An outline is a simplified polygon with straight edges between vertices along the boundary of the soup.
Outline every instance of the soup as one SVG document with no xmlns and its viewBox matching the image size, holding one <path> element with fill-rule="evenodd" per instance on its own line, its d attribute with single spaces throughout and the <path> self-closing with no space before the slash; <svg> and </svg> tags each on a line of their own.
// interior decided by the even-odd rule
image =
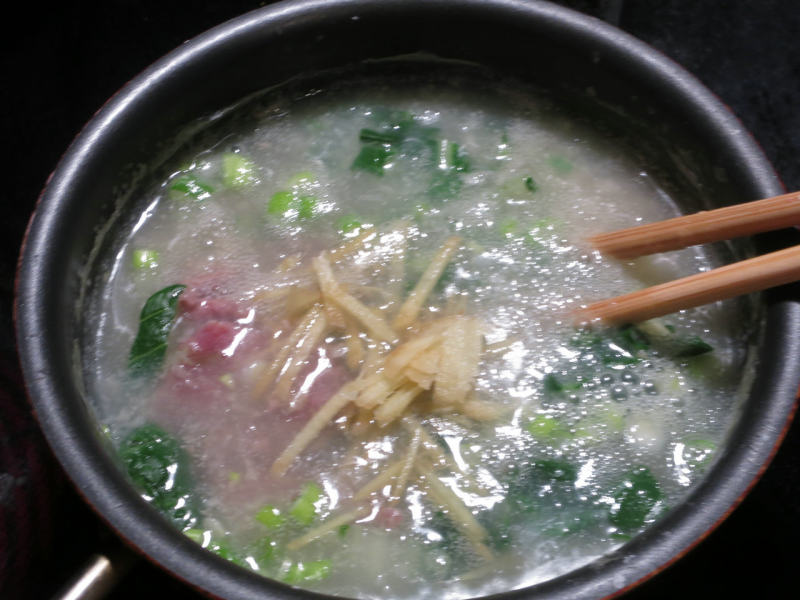
<svg viewBox="0 0 800 600">
<path fill-rule="evenodd" d="M 108 283 L 92 301 L 100 323 L 88 348 L 88 385 L 123 465 L 146 499 L 202 546 L 249 569 L 300 587 L 357 598 L 466 598 L 529 585 L 563 574 L 606 554 L 641 532 L 684 496 L 709 464 L 728 429 L 736 397 L 746 390 L 746 350 L 733 305 L 722 303 L 620 328 L 574 328 L 572 312 L 592 301 L 712 267 L 714 258 L 697 248 L 619 264 L 585 246 L 587 235 L 676 215 L 670 195 L 626 152 L 620 141 L 565 113 L 551 100 L 457 84 L 378 84 L 333 87 L 301 94 L 273 92 L 243 106 L 222 127 L 214 124 L 142 197 L 139 212 L 110 260 Z"/>
</svg>

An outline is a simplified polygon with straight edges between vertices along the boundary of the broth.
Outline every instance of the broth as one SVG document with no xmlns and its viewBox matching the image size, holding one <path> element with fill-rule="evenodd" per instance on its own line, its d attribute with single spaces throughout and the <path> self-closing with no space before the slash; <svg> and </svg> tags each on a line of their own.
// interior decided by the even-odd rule
<svg viewBox="0 0 800 600">
<path fill-rule="evenodd" d="M 244 125 L 186 153 L 141 199 L 142 209 L 115 251 L 106 286 L 95 300 L 99 325 L 89 346 L 88 381 L 100 415 L 133 479 L 177 526 L 212 551 L 267 576 L 326 593 L 363 598 L 463 598 L 531 585 L 577 568 L 616 548 L 654 522 L 697 481 L 722 443 L 742 381 L 746 350 L 732 304 L 718 303 L 627 328 L 575 330 L 569 312 L 592 301 L 712 267 L 714 258 L 695 248 L 625 263 L 604 258 L 584 245 L 587 235 L 677 215 L 671 196 L 615 140 L 568 116 L 554 101 L 467 86 L 430 84 L 409 88 L 399 85 L 339 86 L 298 96 L 273 94 L 247 108 Z"/>
</svg>

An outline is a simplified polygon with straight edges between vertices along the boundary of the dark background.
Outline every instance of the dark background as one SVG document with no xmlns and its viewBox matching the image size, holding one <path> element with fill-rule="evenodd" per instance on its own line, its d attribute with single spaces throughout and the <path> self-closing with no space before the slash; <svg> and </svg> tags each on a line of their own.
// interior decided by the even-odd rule
<svg viewBox="0 0 800 600">
<path fill-rule="evenodd" d="M 110 0 L 103 2 L 74 2 L 49 5 L 13 3 L 21 14 L 5 18 L 0 55 L 2 79 L 1 132 L 7 154 L 0 172 L 0 498 L 0 598 L 48 598 L 92 552 L 114 545 L 114 537 L 83 503 L 65 479 L 38 432 L 22 392 L 15 358 L 11 314 L 15 261 L 26 224 L 38 194 L 68 143 L 103 102 L 139 71 L 182 42 L 227 19 L 264 4 L 252 1 Z M 731 107 L 762 146 L 789 191 L 800 187 L 800 0 L 577 0 L 559 2 L 613 23 L 655 47 L 691 71 Z M 800 597 L 795 581 L 800 559 L 800 426 L 794 425 L 769 469 L 740 507 L 709 538 L 678 563 L 625 598 L 739 598 L 757 595 L 767 598 Z M 118 599 L 139 598 L 149 593 L 179 598 L 198 597 L 155 567 L 140 561 L 110 596 Z"/>
</svg>

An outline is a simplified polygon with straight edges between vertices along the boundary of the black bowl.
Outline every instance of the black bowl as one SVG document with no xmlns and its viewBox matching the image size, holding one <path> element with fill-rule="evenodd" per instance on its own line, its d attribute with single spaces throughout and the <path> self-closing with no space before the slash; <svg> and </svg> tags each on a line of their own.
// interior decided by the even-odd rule
<svg viewBox="0 0 800 600">
<path fill-rule="evenodd" d="M 297 76 L 346 67 L 381 71 L 416 61 L 420 53 L 442 59 L 441 69 L 451 69 L 454 63 L 480 65 L 482 76 L 512 78 L 543 90 L 637 139 L 636 150 L 666 173 L 689 210 L 756 199 L 782 192 L 773 170 L 738 121 L 690 75 L 647 46 L 597 20 L 549 4 L 518 0 L 319 0 L 277 4 L 235 19 L 189 42 L 142 73 L 100 110 L 67 151 L 43 192 L 29 228 L 19 268 L 17 310 L 18 340 L 28 389 L 45 434 L 71 478 L 95 509 L 130 543 L 182 579 L 210 593 L 227 598 L 281 598 L 314 596 L 247 572 L 205 551 L 175 530 L 142 499 L 116 467 L 85 400 L 76 342 L 84 329 L 81 306 L 99 268 L 96 254 L 143 180 L 180 144 L 186 126 L 255 92 Z M 618 550 L 580 569 L 537 586 L 505 594 L 509 598 L 598 598 L 630 588 L 681 556 L 729 513 L 763 470 L 787 427 L 800 375 L 800 305 L 786 293 L 761 296 L 755 334 L 761 341 L 756 381 L 720 458 L 688 498 L 651 528 Z M 786 236 L 765 236 L 752 244 L 726 245 L 720 250 L 731 259 L 784 244 Z M 414 58 L 385 60 L 413 53 Z"/>
</svg>

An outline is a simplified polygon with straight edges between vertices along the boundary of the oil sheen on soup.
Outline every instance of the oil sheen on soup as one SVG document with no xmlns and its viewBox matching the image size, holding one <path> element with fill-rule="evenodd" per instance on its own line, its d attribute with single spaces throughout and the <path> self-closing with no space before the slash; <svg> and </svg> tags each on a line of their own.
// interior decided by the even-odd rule
<svg viewBox="0 0 800 600">
<path fill-rule="evenodd" d="M 463 598 L 531 585 L 573 570 L 624 544 L 678 503 L 709 465 L 729 426 L 731 409 L 741 391 L 745 346 L 727 304 L 717 304 L 622 328 L 574 328 L 572 313 L 583 304 L 712 267 L 711 257 L 695 249 L 621 263 L 594 253 L 583 241 L 588 235 L 676 215 L 670 196 L 618 144 L 560 112 L 556 104 L 503 92 L 428 84 L 410 88 L 381 85 L 280 95 L 249 105 L 236 130 L 224 132 L 175 160 L 169 174 L 140 199 L 141 208 L 109 264 L 107 282 L 95 302 L 100 324 L 89 345 L 89 389 L 125 468 L 145 497 L 191 539 L 239 565 L 296 586 L 357 598 Z"/>
</svg>

